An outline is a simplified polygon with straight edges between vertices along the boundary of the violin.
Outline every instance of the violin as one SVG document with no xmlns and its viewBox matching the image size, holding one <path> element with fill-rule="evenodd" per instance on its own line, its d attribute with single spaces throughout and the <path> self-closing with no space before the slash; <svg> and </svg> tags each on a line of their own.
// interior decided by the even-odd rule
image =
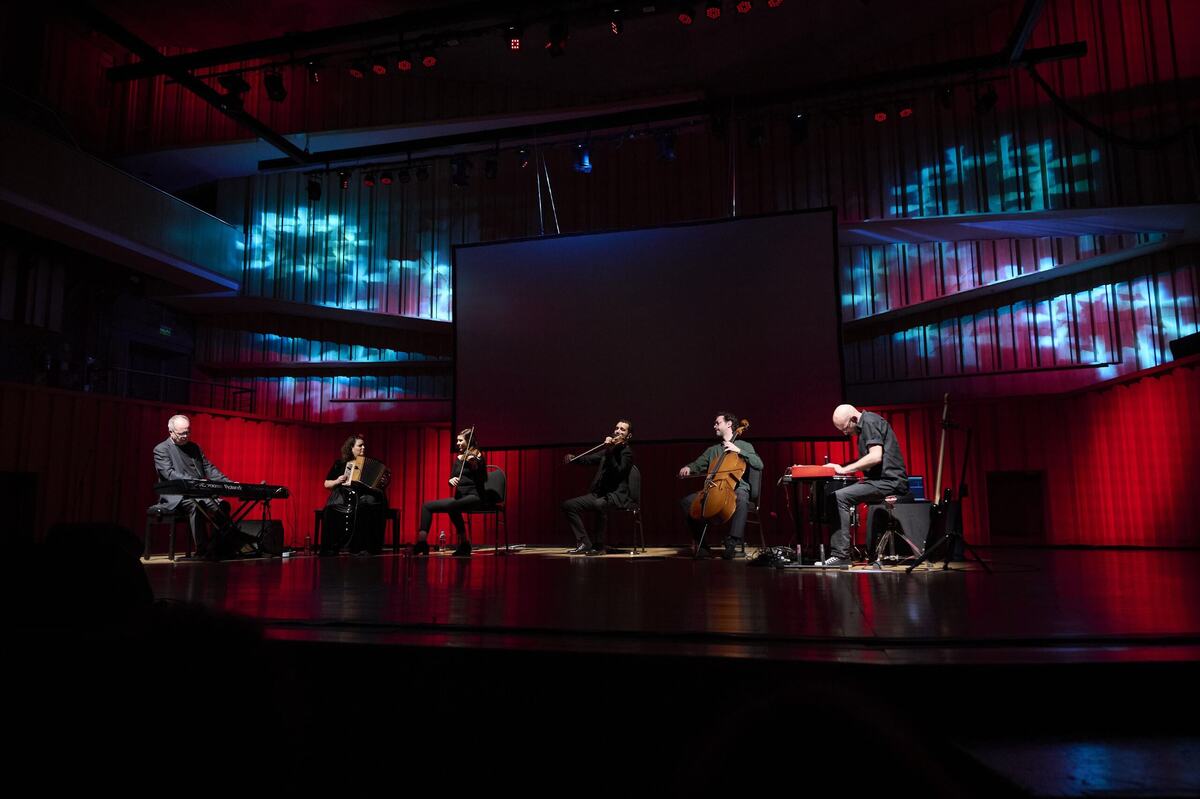
<svg viewBox="0 0 1200 799">
<path fill-rule="evenodd" d="M 455 478 L 461 479 L 464 472 L 465 468 L 468 463 L 478 463 L 482 457 L 482 451 L 474 446 L 474 437 L 475 427 L 473 426 L 469 429 L 466 444 L 466 448 L 457 455 L 458 460 L 461 461 L 458 473 Z"/>
<path fill-rule="evenodd" d="M 604 441 L 588 450 L 578 455 L 565 455 L 564 462 L 568 464 L 578 459 L 597 451 L 602 448 L 606 449 L 625 444 L 631 436 L 628 432 L 620 432 L 613 436 L 607 436 Z"/>
<path fill-rule="evenodd" d="M 741 455 L 725 451 L 714 463 L 706 475 L 703 489 L 697 494 L 689 508 L 689 516 L 694 519 L 715 523 L 729 522 L 736 510 L 736 491 L 739 483 L 747 468 L 747 463 Z M 749 426 L 749 421 L 742 419 L 731 437 L 730 443 L 740 437 Z"/>
</svg>

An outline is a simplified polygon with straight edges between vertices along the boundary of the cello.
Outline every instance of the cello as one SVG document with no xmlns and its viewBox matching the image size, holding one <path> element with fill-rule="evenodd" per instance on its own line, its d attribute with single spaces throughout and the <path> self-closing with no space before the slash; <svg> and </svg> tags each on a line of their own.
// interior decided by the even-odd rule
<svg viewBox="0 0 1200 799">
<path fill-rule="evenodd" d="M 706 475 L 703 489 L 697 493 L 689 509 L 689 516 L 694 519 L 711 523 L 724 523 L 729 521 L 735 513 L 737 504 L 736 491 L 739 483 L 748 465 L 742 455 L 724 451 Z M 736 441 L 749 427 L 749 420 L 742 419 L 734 431 L 730 442 Z"/>
</svg>

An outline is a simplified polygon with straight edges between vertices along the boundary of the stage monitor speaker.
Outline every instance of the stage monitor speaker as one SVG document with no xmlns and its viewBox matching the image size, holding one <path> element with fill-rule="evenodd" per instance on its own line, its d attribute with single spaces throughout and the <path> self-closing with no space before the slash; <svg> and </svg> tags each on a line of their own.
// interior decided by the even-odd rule
<svg viewBox="0 0 1200 799">
<path fill-rule="evenodd" d="M 923 551 L 930 531 L 931 503 L 925 501 L 909 502 L 895 505 L 894 515 L 902 533 Z M 888 515 L 886 504 L 873 504 L 868 507 L 868 545 L 870 553 L 874 554 L 875 543 L 887 529 Z M 896 551 L 898 555 L 917 554 L 921 552 L 911 553 L 903 540 L 896 539 Z"/>
<path fill-rule="evenodd" d="M 1182 358 L 1200 353 L 1200 331 L 1174 340 L 1168 343 L 1173 356 L 1177 360 Z"/>
<path fill-rule="evenodd" d="M 239 523 L 240 539 L 239 544 L 250 544 L 259 554 L 277 556 L 282 554 L 284 547 L 284 532 L 281 520 L 269 520 L 265 523 L 261 520 L 244 520 Z"/>
</svg>

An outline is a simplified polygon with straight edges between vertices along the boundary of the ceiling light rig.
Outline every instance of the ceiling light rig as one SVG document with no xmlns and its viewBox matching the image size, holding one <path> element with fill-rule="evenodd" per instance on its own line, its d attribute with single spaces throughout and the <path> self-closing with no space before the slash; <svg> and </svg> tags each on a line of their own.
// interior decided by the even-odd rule
<svg viewBox="0 0 1200 799">
<path fill-rule="evenodd" d="M 736 9 L 739 14 L 749 14 L 753 9 L 753 4 L 752 0 L 739 0 L 736 5 Z"/>
<path fill-rule="evenodd" d="M 397 70 L 403 73 L 407 73 L 411 72 L 414 66 L 414 57 L 410 54 L 404 53 L 397 56 L 396 63 Z"/>
<path fill-rule="evenodd" d="M 553 23 L 549 26 L 548 33 L 544 48 L 548 51 L 551 57 L 559 57 L 563 55 L 569 38 L 569 33 L 567 25 L 565 21 L 560 20 Z"/>
<path fill-rule="evenodd" d="M 688 2 L 680 2 L 677 7 L 676 20 L 683 25 L 688 26 L 693 23 L 695 18 L 693 5 Z"/>
<path fill-rule="evenodd" d="M 523 37 L 523 30 L 521 25 L 517 22 L 513 22 L 507 26 L 506 30 L 510 51 L 520 51 Z"/>
<path fill-rule="evenodd" d="M 705 14 L 708 19 L 714 21 L 719 20 L 722 14 L 722 4 L 721 0 L 710 0 L 706 1 Z"/>
<path fill-rule="evenodd" d="M 614 35 L 620 35 L 624 30 L 624 24 L 625 14 L 622 8 L 618 7 L 614 7 L 610 13 L 609 20 L 610 32 Z"/>
</svg>

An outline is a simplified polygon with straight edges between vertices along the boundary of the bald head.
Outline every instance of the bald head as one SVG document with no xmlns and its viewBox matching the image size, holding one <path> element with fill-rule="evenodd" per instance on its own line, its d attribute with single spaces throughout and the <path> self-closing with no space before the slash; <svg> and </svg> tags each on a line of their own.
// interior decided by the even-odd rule
<svg viewBox="0 0 1200 799">
<path fill-rule="evenodd" d="M 846 435 L 851 435 L 857 427 L 858 420 L 861 416 L 861 412 L 852 405 L 847 404 L 843 404 L 836 407 L 833 413 L 832 420 L 834 426 L 841 432 Z"/>
</svg>

